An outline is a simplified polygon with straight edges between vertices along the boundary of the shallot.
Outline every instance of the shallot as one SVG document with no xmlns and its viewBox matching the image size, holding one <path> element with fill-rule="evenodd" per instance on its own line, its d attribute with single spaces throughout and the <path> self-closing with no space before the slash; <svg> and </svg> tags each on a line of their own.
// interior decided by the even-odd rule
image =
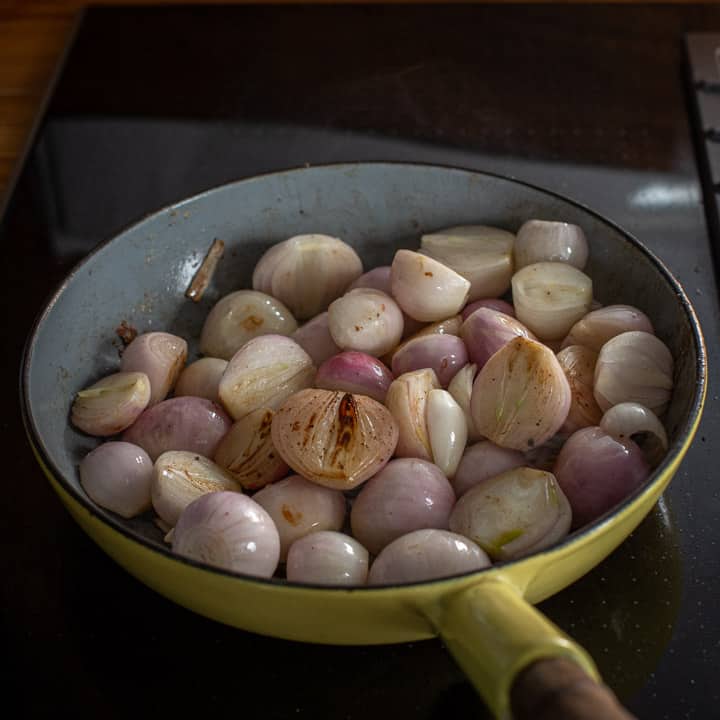
<svg viewBox="0 0 720 720">
<path fill-rule="evenodd" d="M 607 341 L 622 333 L 632 331 L 643 331 L 654 335 L 654 330 L 651 322 L 645 314 L 637 308 L 626 305 L 611 305 L 592 310 L 576 323 L 572 327 L 562 343 L 563 348 L 572 345 L 582 345 L 598 353 Z"/>
<path fill-rule="evenodd" d="M 352 534 L 372 553 L 377 555 L 381 549 L 397 538 L 411 531 L 424 528 L 447 529 L 449 516 L 456 498 L 448 480 L 438 467 L 428 462 L 412 458 L 393 460 L 364 486 L 353 503 L 351 514 Z"/>
<path fill-rule="evenodd" d="M 571 512 L 570 505 L 555 477 L 551 473 L 524 467 L 509 470 L 470 489 L 459 499 L 449 519 L 450 529 L 473 540 L 494 559 L 505 560 L 522 557 L 553 544 L 566 535 L 571 526 Z"/>
<path fill-rule="evenodd" d="M 407 250 L 397 250 L 392 265 L 392 294 L 401 308 L 411 317 L 419 321 L 432 322 L 442 320 L 458 313 L 466 302 L 470 288 L 470 283 L 455 271 L 433 258 Z"/>
<path fill-rule="evenodd" d="M 298 539 L 291 545 L 287 555 L 286 577 L 290 581 L 332 586 L 357 586 L 366 584 L 368 573 L 369 553 L 356 539 L 338 532 L 321 530 Z"/>
<path fill-rule="evenodd" d="M 446 388 L 459 369 L 466 365 L 468 361 L 468 355 L 463 339 L 451 334 L 428 334 L 413 338 L 404 343 L 393 355 L 392 362 L 392 371 L 395 376 L 421 369 L 428 368 L 434 370 L 439 382 Z"/>
<path fill-rule="evenodd" d="M 380 357 L 393 348 L 401 341 L 403 330 L 403 320 L 402 313 L 396 302 L 388 295 L 380 291 L 364 288 L 360 288 L 349 292 L 331 304 L 328 311 L 329 330 L 334 342 L 343 350 L 353 350 Z"/>
<path fill-rule="evenodd" d="M 583 271 L 587 261 L 589 252 L 586 237 L 581 227 L 570 223 L 538 220 L 526 221 L 517 232 L 514 249 L 515 262 L 518 269 L 539 262 L 565 262 Z"/>
<path fill-rule="evenodd" d="M 362 262 L 353 248 L 338 238 L 320 234 L 309 234 L 296 236 L 271 247 L 261 258 L 254 270 L 252 282 L 253 288 L 276 298 L 289 308 L 297 319 L 311 318 L 327 309 L 330 303 L 342 295 L 350 283 L 359 277 L 363 271 Z"/>
<path fill-rule="evenodd" d="M 643 331 L 630 331 L 616 336 L 603 345 L 596 364 L 594 378 L 594 395 L 600 408 L 605 411 L 614 405 L 623 402 L 638 402 L 658 415 L 662 415 L 669 401 L 673 383 L 673 358 L 667 346 L 656 336 Z"/>
<path fill-rule="evenodd" d="M 465 320 L 460 330 L 460 334 L 465 344 L 471 362 L 481 369 L 493 354 L 516 337 L 523 337 L 535 339 L 532 333 L 518 320 L 501 312 L 482 306 Z"/>
<path fill-rule="evenodd" d="M 512 279 L 513 302 L 517 318 L 541 340 L 561 340 L 578 320 L 589 312 L 592 301 L 592 282 L 589 277 L 573 266 L 558 262 L 539 262 L 525 267 L 515 273 Z"/>
<path fill-rule="evenodd" d="M 151 508 L 151 486 L 153 471 L 153 464 L 146 452 L 140 447 L 124 442 L 112 441 L 101 444 L 84 457 L 79 466 L 80 481 L 83 488 L 90 498 L 98 505 L 114 512 L 125 518 L 131 518 Z"/>
<path fill-rule="evenodd" d="M 111 436 L 129 427 L 139 418 L 151 399 L 151 386 L 147 374 L 139 372 L 119 372 L 105 377 L 77 394 L 71 410 L 71 423 L 87 434 L 97 436 Z"/>
<path fill-rule="evenodd" d="M 182 511 L 194 500 L 206 493 L 217 491 L 228 491 L 241 492 L 241 488 L 229 474 L 206 457 L 193 452 L 179 451 L 169 451 L 164 453 L 156 460 L 153 470 L 151 488 L 152 504 L 159 517 L 171 527 L 175 525 Z"/>
<path fill-rule="evenodd" d="M 487 555 L 476 543 L 464 536 L 446 530 L 436 529 L 420 529 L 399 537 L 385 547 L 372 564 L 368 579 L 369 585 L 396 584 L 418 582 L 480 570 L 491 565 Z"/>
<path fill-rule="evenodd" d="M 323 530 L 340 531 L 344 521 L 346 510 L 345 498 L 340 491 L 320 486 L 297 475 L 293 475 L 263 488 L 253 496 L 254 500 L 265 509 L 273 521 L 278 531 L 280 540 L 280 560 L 284 561 L 293 542 L 308 534 Z"/>
<path fill-rule="evenodd" d="M 552 351 L 540 343 L 521 337 L 517 337 L 494 354 L 478 374 L 473 387 L 471 402 L 471 412 L 478 432 L 501 447 L 523 450 L 541 445 L 556 433 L 567 417 L 571 400 L 571 391 L 563 370 Z"/>
<path fill-rule="evenodd" d="M 245 495 L 229 492 L 213 492 L 202 496 L 190 504 L 180 516 L 172 536 L 172 550 L 179 554 L 219 568 L 252 576 L 271 577 L 275 571 L 279 562 L 280 543 L 277 530 L 267 512 L 253 500 Z"/>
<path fill-rule="evenodd" d="M 215 304 L 208 315 L 203 326 L 200 338 L 200 349 L 205 355 L 229 360 L 247 341 L 255 337 L 268 334 L 291 335 L 297 328 L 297 323 L 289 309 L 278 300 L 262 292 L 251 290 L 241 290 L 226 295 Z"/>
<path fill-rule="evenodd" d="M 274 446 L 271 436 L 271 426 L 274 412 L 267 408 L 259 408 L 235 422 L 222 439 L 219 444 L 214 455 L 214 461 L 221 467 L 228 471 L 243 488 L 250 490 L 258 489 L 285 476 L 290 469 Z"/>
<path fill-rule="evenodd" d="M 145 410 L 132 425 L 124 432 L 122 439 L 142 447 L 154 461 L 163 453 L 170 450 L 184 450 L 209 457 L 213 456 L 222 438 L 230 428 L 231 420 L 219 406 L 205 399 L 196 397 L 179 397 L 165 400 Z"/>
<path fill-rule="evenodd" d="M 650 469 L 639 447 L 629 437 L 621 441 L 611 436 L 599 427 L 588 427 L 577 431 L 567 440 L 560 452 L 554 467 L 554 473 L 572 507 L 573 527 L 577 528 L 589 523 L 609 510 L 640 486 L 648 477 Z"/>
<path fill-rule="evenodd" d="M 666 431 L 659 419 L 652 411 L 638 403 L 632 402 L 624 402 L 613 406 L 605 412 L 599 424 L 604 431 L 622 443 L 627 439 L 632 439 L 638 443 L 652 466 L 658 465 L 668 449 L 668 441 Z"/>
<path fill-rule="evenodd" d="M 307 389 L 294 394 L 277 412 L 272 424 L 272 441 L 283 459 L 296 472 L 311 481 L 334 489 L 349 490 L 359 485 L 377 473 L 392 457 L 398 441 L 398 426 L 390 413 L 383 405 L 366 396 L 318 389 Z"/>
<path fill-rule="evenodd" d="M 151 388 L 151 395 L 149 405 L 153 405 L 160 401 L 165 399 L 174 386 L 180 373 L 184 367 L 187 356 L 187 341 L 177 336 L 162 332 L 152 332 L 138 335 L 125 349 L 121 358 L 120 369 L 124 372 L 141 372 L 147 374 Z"/>
<path fill-rule="evenodd" d="M 260 408 L 276 409 L 294 393 L 310 386 L 314 379 L 316 370 L 309 355 L 292 339 L 278 335 L 264 335 L 248 341 L 231 359 L 221 379 L 218 392 L 223 405 L 232 417 L 236 420 Z"/>
<path fill-rule="evenodd" d="M 524 454 L 516 450 L 502 448 L 489 441 L 481 441 L 467 448 L 462 457 L 452 482 L 453 488 L 457 497 L 461 497 L 470 489 L 506 471 L 526 465 L 526 460 Z"/>
<path fill-rule="evenodd" d="M 432 451 L 427 426 L 426 407 L 429 394 L 432 390 L 440 388 L 436 373 L 429 368 L 403 374 L 394 380 L 388 390 L 385 402 L 387 408 L 394 419 L 398 430 L 398 439 L 395 453 L 396 457 L 414 457 L 432 461 Z"/>
<path fill-rule="evenodd" d="M 389 387 L 393 380 L 393 375 L 381 361 L 370 355 L 360 352 L 340 352 L 323 363 L 318 370 L 315 382 L 316 387 L 331 390 L 341 390 L 346 392 L 366 395 L 382 403 L 385 399 Z"/>
<path fill-rule="evenodd" d="M 454 270 L 470 282 L 469 300 L 498 297 L 508 290 L 513 270 L 513 247 L 516 237 L 511 233 L 497 228 L 479 225 L 454 227 L 422 236 L 421 241 L 421 251 L 438 260 Z"/>
<path fill-rule="evenodd" d="M 177 381 L 174 392 L 176 397 L 185 396 L 192 396 L 204 398 L 216 403 L 220 403 L 218 391 L 221 378 L 228 364 L 226 360 L 210 357 L 204 357 L 190 364 L 182 371 Z"/>
</svg>

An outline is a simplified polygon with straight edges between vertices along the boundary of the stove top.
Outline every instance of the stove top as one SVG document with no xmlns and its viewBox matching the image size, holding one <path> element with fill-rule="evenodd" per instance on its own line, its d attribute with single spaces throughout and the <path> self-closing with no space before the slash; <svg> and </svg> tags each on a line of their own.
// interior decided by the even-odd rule
<svg viewBox="0 0 720 720">
<path fill-rule="evenodd" d="M 375 648 L 320 647 L 266 638 L 221 626 L 173 605 L 125 574 L 86 538 L 58 502 L 21 436 L 14 380 L 22 344 L 48 293 L 76 261 L 98 243 L 148 212 L 211 186 L 262 172 L 333 161 L 404 160 L 455 165 L 513 176 L 567 195 L 623 225 L 662 258 L 687 289 L 705 330 L 711 369 L 720 359 L 720 330 L 713 250 L 716 239 L 704 202 L 691 126 L 694 86 L 685 82 L 684 32 L 720 32 L 720 7 L 416 6 L 277 6 L 90 9 L 83 19 L 5 212 L 0 233 L 9 273 L 1 289 L 9 314 L 3 395 L 13 420 L 4 422 L 10 458 L 7 499 L 0 529 L 6 552 L 0 556 L 2 623 L 7 701 L 34 717 L 68 711 L 88 717 L 193 712 L 268 718 L 326 718 L 487 716 L 484 707 L 439 641 Z M 590 651 L 606 680 L 639 718 L 714 717 L 720 698 L 715 672 L 720 663 L 720 614 L 712 598 L 720 597 L 720 500 L 712 447 L 720 437 L 720 409 L 712 371 L 708 403 L 695 443 L 658 507 L 611 557 L 573 586 L 542 604 L 540 609 Z"/>
</svg>

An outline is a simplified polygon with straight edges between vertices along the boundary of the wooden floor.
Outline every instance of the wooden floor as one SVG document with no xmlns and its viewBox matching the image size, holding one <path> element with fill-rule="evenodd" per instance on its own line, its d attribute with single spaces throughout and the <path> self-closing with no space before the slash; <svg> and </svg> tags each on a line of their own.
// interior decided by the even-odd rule
<svg viewBox="0 0 720 720">
<path fill-rule="evenodd" d="M 0 199 L 7 188 L 55 68 L 68 41 L 78 12 L 85 3 L 75 0 L 0 0 Z M 162 0 L 93 0 L 95 5 L 152 5 L 171 4 Z M 172 4 L 190 4 L 199 0 L 172 0 Z M 213 4 L 234 4 L 226 0 L 212 0 Z M 614 0 L 621 3 L 628 0 Z"/>
</svg>

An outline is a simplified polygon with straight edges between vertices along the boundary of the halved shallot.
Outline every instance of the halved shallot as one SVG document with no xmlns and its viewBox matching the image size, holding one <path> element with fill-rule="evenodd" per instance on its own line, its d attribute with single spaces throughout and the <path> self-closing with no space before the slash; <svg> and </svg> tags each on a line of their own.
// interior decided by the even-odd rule
<svg viewBox="0 0 720 720">
<path fill-rule="evenodd" d="M 470 281 L 469 300 L 498 297 L 508 290 L 513 270 L 513 249 L 515 237 L 512 233 L 495 227 L 478 225 L 453 227 L 424 235 L 421 240 L 421 251 L 445 264 Z"/>
<path fill-rule="evenodd" d="M 391 459 L 398 440 L 398 426 L 392 415 L 383 405 L 366 396 L 318 389 L 306 389 L 295 394 L 277 411 L 272 423 L 272 441 L 287 464 L 296 472 L 311 481 L 335 489 L 350 490 L 376 474 Z"/>
<path fill-rule="evenodd" d="M 149 405 L 153 405 L 160 401 L 165 399 L 174 386 L 185 364 L 188 348 L 187 343 L 183 338 L 164 332 L 151 332 L 138 335 L 125 349 L 121 359 L 120 366 L 121 372 L 141 372 L 146 374 L 150 380 L 151 394 Z"/>
<path fill-rule="evenodd" d="M 566 535 L 571 525 L 571 510 L 568 501 L 554 476 L 550 473 L 526 467 L 521 467 L 507 471 L 468 490 L 458 501 L 450 517 L 450 529 L 473 540 L 493 559 L 504 560 L 522 557 L 553 544 Z"/>
<path fill-rule="evenodd" d="M 571 391 L 563 370 L 552 351 L 538 342 L 519 336 L 496 352 L 478 374 L 473 387 L 471 410 L 477 431 L 482 435 L 501 447 L 523 450 L 539 446 L 555 434 L 565 421 L 571 403 Z"/>
<path fill-rule="evenodd" d="M 592 280 L 578 269 L 565 263 L 557 262 L 539 262 L 525 267 L 515 273 L 512 279 L 513 302 L 517 318 L 541 340 L 560 340 L 565 337 L 573 325 L 589 312 L 592 302 Z"/>
<path fill-rule="evenodd" d="M 248 341 L 231 359 L 219 384 L 219 395 L 223 405 L 234 419 L 239 419 L 257 409 L 264 407 L 275 409 L 294 393 L 310 386 L 315 376 L 316 370 L 309 355 L 291 338 L 278 335 L 265 335 Z"/>
<path fill-rule="evenodd" d="M 214 455 L 214 461 L 228 472 L 244 488 L 250 490 L 261 488 L 280 479 L 286 475 L 289 468 L 274 446 L 271 436 L 271 426 L 274 412 L 267 408 L 259 408 L 235 422 L 220 442 Z"/>
<path fill-rule="evenodd" d="M 407 250 L 397 250 L 392 265 L 392 294 L 401 309 L 416 320 L 427 322 L 435 322 L 457 314 L 466 302 L 471 283 L 449 267 L 430 257 Z"/>
<path fill-rule="evenodd" d="M 205 355 L 229 360 L 246 342 L 255 337 L 268 334 L 291 335 L 297 328 L 297 322 L 288 308 L 281 302 L 268 294 L 254 290 L 240 290 L 223 296 L 210 311 L 203 326 L 200 339 L 200 350 Z"/>
<path fill-rule="evenodd" d="M 414 457 L 432 461 L 432 451 L 427 426 L 426 407 L 429 394 L 432 390 L 441 388 L 434 370 L 424 369 L 403 374 L 391 383 L 384 403 L 397 424 L 399 436 L 395 453 L 397 457 Z"/>
</svg>

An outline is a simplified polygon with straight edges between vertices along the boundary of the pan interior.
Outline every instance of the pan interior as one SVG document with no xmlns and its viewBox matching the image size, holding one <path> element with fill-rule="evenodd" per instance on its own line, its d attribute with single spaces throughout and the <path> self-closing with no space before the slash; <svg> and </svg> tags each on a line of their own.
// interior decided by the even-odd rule
<svg viewBox="0 0 720 720">
<path fill-rule="evenodd" d="M 79 484 L 77 464 L 98 442 L 77 432 L 67 422 L 74 393 L 118 368 L 120 342 L 114 330 L 124 321 L 141 331 L 167 330 L 190 340 L 190 359 L 197 357 L 197 339 L 205 317 L 217 298 L 234 290 L 251 287 L 252 269 L 267 247 L 293 235 L 316 232 L 338 236 L 358 250 L 366 269 L 390 263 L 396 248 L 417 248 L 421 234 L 453 225 L 484 224 L 515 231 L 528 219 L 560 220 L 581 225 L 587 236 L 591 251 L 587 272 L 593 280 L 594 297 L 603 304 L 633 304 L 651 317 L 659 337 L 668 345 L 676 361 L 674 393 L 665 421 L 671 444 L 677 447 L 690 424 L 698 393 L 698 347 L 690 313 L 674 285 L 658 263 L 619 229 L 593 213 L 565 199 L 521 183 L 491 175 L 442 167 L 378 163 L 319 167 L 272 174 L 223 186 L 156 213 L 98 248 L 73 272 L 38 323 L 26 360 L 24 390 L 29 422 L 52 471 L 85 505 L 89 505 Z M 185 298 L 184 292 L 214 238 L 225 241 L 226 250 L 212 284 L 199 304 Z M 95 511 L 114 526 L 121 525 L 160 547 L 163 537 L 149 516 L 126 522 L 99 508 Z"/>
</svg>

